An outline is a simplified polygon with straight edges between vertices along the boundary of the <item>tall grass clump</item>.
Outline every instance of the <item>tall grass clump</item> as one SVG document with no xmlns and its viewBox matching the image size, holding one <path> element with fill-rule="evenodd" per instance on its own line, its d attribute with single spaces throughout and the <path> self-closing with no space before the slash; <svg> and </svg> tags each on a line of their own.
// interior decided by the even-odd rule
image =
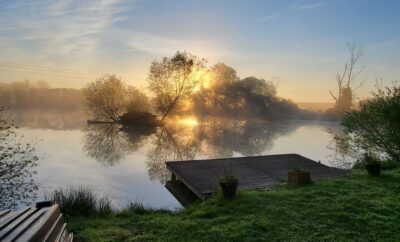
<svg viewBox="0 0 400 242">
<path fill-rule="evenodd" d="M 50 200 L 59 205 L 62 212 L 67 215 L 82 215 L 86 216 L 91 215 L 96 215 L 103 216 L 112 214 L 114 211 L 112 204 L 112 197 L 104 195 L 102 196 L 98 195 L 95 190 L 91 187 L 81 187 L 83 186 L 75 187 L 72 186 L 67 188 L 59 188 L 51 192 L 50 195 L 46 195 L 46 200 Z"/>
</svg>

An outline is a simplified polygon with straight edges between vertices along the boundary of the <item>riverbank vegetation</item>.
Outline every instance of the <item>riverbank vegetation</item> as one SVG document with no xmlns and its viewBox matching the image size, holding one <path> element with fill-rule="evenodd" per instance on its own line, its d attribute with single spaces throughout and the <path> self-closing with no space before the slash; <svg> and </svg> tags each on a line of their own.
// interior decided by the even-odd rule
<svg viewBox="0 0 400 242">
<path fill-rule="evenodd" d="M 112 122 L 117 123 L 123 121 L 123 125 L 137 124 L 136 119 L 141 123 L 151 123 L 158 124 L 154 120 L 157 115 L 160 124 L 173 117 L 191 115 L 199 118 L 208 116 L 225 117 L 244 119 L 258 119 L 267 120 L 287 118 L 313 119 L 317 117 L 315 113 L 299 109 L 296 104 L 291 101 L 278 97 L 276 87 L 273 82 L 251 76 L 241 79 L 234 69 L 222 63 L 210 67 L 206 67 L 206 60 L 186 52 L 177 52 L 173 57 L 165 57 L 160 60 L 155 60 L 151 64 L 147 80 L 150 97 L 135 87 L 126 85 L 122 80 L 113 75 L 105 75 L 90 83 L 83 89 L 86 111 L 96 121 Z"/>
<path fill-rule="evenodd" d="M 391 86 L 383 86 L 381 82 L 378 82 L 376 91 L 372 93 L 373 97 L 369 99 L 362 100 L 359 105 L 359 108 L 345 112 L 341 124 L 344 128 L 343 131 L 334 136 L 335 140 L 342 152 L 355 159 L 360 159 L 366 154 L 374 156 L 379 160 L 387 160 L 400 161 L 400 87 L 398 82 L 394 82 Z"/>
<path fill-rule="evenodd" d="M 236 200 L 230 201 L 225 200 L 218 195 L 203 203 L 195 204 L 184 210 L 174 212 L 162 210 L 155 210 L 147 209 L 142 206 L 133 206 L 125 210 L 104 215 L 83 216 L 66 214 L 69 229 L 75 233 L 75 238 L 79 241 L 256 241 L 354 241 L 398 241 L 400 232 L 400 207 L 398 190 L 400 190 L 400 169 L 396 168 L 384 171 L 381 177 L 368 176 L 363 169 L 355 169 L 346 177 L 316 182 L 310 185 L 297 188 L 285 186 L 278 187 L 268 191 L 240 191 Z"/>
</svg>

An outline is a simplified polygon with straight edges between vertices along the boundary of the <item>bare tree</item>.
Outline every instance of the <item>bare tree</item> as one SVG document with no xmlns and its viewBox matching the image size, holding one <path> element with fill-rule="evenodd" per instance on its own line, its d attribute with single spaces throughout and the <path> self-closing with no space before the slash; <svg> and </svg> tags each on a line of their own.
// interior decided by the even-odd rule
<svg viewBox="0 0 400 242">
<path fill-rule="evenodd" d="M 85 98 L 85 102 L 86 108 L 90 116 L 96 119 L 96 120 L 117 122 L 119 117 L 123 113 L 126 102 L 126 88 L 122 81 L 114 75 L 106 74 L 95 81 L 87 85 L 87 86 L 83 91 Z"/>
<path fill-rule="evenodd" d="M 363 72 L 363 68 L 359 69 L 355 69 L 358 62 L 363 55 L 363 51 L 362 46 L 354 44 L 347 44 L 350 55 L 349 61 L 345 65 L 342 73 L 337 73 L 336 78 L 337 86 L 338 90 L 336 96 L 331 90 L 330 92 L 331 96 L 335 99 L 335 111 L 346 111 L 350 110 L 350 109 L 353 104 L 353 95 L 355 91 L 363 85 L 364 81 L 356 81 L 356 79 L 359 75 L 359 74 Z"/>
<path fill-rule="evenodd" d="M 148 75 L 149 89 L 155 94 L 155 102 L 157 110 L 161 115 L 161 120 L 163 120 L 169 115 L 179 109 L 185 99 L 189 98 L 195 87 L 202 77 L 198 74 L 205 68 L 205 60 L 197 57 L 186 52 L 178 52 L 171 58 L 164 57 L 161 61 L 155 61 L 151 64 L 149 76 Z"/>
</svg>

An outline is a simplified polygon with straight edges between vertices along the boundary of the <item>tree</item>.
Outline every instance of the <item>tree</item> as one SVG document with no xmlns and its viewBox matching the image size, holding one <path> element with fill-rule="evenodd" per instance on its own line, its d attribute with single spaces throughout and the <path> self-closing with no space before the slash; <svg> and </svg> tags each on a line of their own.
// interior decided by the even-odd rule
<svg viewBox="0 0 400 242">
<path fill-rule="evenodd" d="M 2 116 L 4 109 L 0 107 L 0 199 L 0 209 L 4 209 L 13 207 L 20 203 L 24 203 L 28 205 L 29 203 L 33 202 L 36 196 L 37 186 L 33 178 L 36 173 L 33 169 L 37 164 L 38 158 L 35 153 L 35 148 L 29 143 L 24 144 L 20 142 L 21 137 L 15 132 L 16 127 Z"/>
<path fill-rule="evenodd" d="M 336 112 L 349 111 L 353 104 L 354 93 L 358 88 L 362 86 L 363 82 L 356 82 L 357 77 L 364 69 L 356 70 L 356 65 L 363 54 L 363 51 L 361 46 L 353 44 L 348 44 L 347 46 L 350 53 L 350 57 L 348 62 L 345 65 L 342 73 L 337 73 L 336 78 L 337 85 L 338 90 L 336 96 L 331 90 L 330 92 L 331 96 L 335 99 L 335 105 L 334 109 Z"/>
<path fill-rule="evenodd" d="M 203 77 L 201 73 L 204 70 L 206 61 L 186 52 L 178 52 L 171 58 L 164 57 L 161 61 L 152 61 L 148 78 L 149 88 L 155 95 L 154 99 L 157 110 L 161 115 L 161 120 L 163 120 L 171 114 L 179 110 L 180 107 L 184 104 L 184 100 L 189 99 L 197 84 Z"/>
<path fill-rule="evenodd" d="M 335 135 L 335 139 L 339 145 L 340 149 L 353 157 L 358 158 L 365 153 L 374 154 L 383 158 L 391 159 L 400 163 L 400 86 L 396 81 L 392 87 L 382 87 L 377 84 L 377 91 L 373 93 L 373 97 L 369 99 L 360 102 L 359 108 L 344 113 L 342 124 L 344 127 L 343 133 Z"/>
<path fill-rule="evenodd" d="M 106 74 L 95 81 L 87 85 L 87 87 L 83 89 L 85 100 L 85 105 L 88 112 L 90 116 L 98 120 L 105 121 L 109 121 L 118 122 L 119 117 L 124 110 L 126 102 L 126 88 L 124 83 L 118 78 L 114 75 Z"/>
<path fill-rule="evenodd" d="M 138 112 L 148 112 L 150 107 L 150 103 L 148 98 L 145 94 L 135 87 L 131 86 L 128 86 L 126 91 L 127 93 L 127 110 L 129 113 Z"/>
<path fill-rule="evenodd" d="M 205 113 L 210 114 L 220 114 L 226 110 L 226 106 L 229 102 L 227 98 L 228 89 L 234 82 L 239 81 L 236 71 L 232 68 L 223 63 L 218 63 L 212 67 L 208 70 L 209 80 L 208 87 L 201 87 L 199 92 L 193 96 L 193 100 L 195 111 L 200 115 Z"/>
</svg>

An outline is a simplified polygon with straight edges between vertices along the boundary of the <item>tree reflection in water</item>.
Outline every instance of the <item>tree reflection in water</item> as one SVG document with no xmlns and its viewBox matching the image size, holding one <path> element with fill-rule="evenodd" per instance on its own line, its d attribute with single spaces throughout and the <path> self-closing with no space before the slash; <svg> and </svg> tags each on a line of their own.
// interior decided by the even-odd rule
<svg viewBox="0 0 400 242">
<path fill-rule="evenodd" d="M 255 155 L 259 155 L 271 149 L 276 138 L 294 131 L 297 126 L 283 126 L 287 128 L 279 128 L 279 125 L 272 123 L 253 121 L 242 121 L 220 118 L 208 118 L 200 121 L 194 125 L 179 125 L 179 122 L 166 125 L 161 131 L 157 133 L 157 139 L 153 142 L 154 147 L 149 151 L 147 163 L 149 175 L 152 180 L 158 180 L 163 183 L 171 177 L 165 166 L 165 161 L 180 160 L 192 160 L 197 157 L 200 158 L 215 158 L 230 157 L 240 155 L 246 156 Z"/>
<path fill-rule="evenodd" d="M 165 166 L 165 161 L 180 160 L 193 160 L 201 146 L 201 141 L 197 135 L 198 129 L 193 125 L 168 124 L 164 127 L 159 129 L 152 143 L 152 147 L 147 155 L 148 159 L 147 162 L 148 173 L 151 180 L 157 180 L 164 184 L 169 179 L 170 175 Z"/>
<path fill-rule="evenodd" d="M 242 120 L 244 121 L 213 117 L 194 122 L 179 122 L 179 119 L 173 122 L 169 122 L 163 127 L 157 128 L 138 128 L 122 129 L 117 125 L 103 124 L 89 125 L 86 131 L 84 148 L 88 156 L 100 162 L 104 165 L 108 166 L 116 164 L 128 154 L 137 150 L 144 145 L 149 145 L 148 150 L 146 163 L 150 180 L 157 180 L 163 183 L 170 177 L 165 165 L 165 161 L 180 160 L 192 160 L 196 158 L 214 158 L 229 157 L 241 155 L 247 156 L 254 155 L 259 155 L 271 149 L 277 137 L 288 134 L 294 131 L 299 126 L 271 122 Z M 150 142 L 144 142 L 148 138 Z"/>
<path fill-rule="evenodd" d="M 27 206 L 31 204 L 36 200 L 38 187 L 34 179 L 36 172 L 33 168 L 37 166 L 37 159 L 32 160 L 32 157 L 25 157 L 19 156 L 18 158 L 9 160 L 3 159 L 0 163 L 0 210 L 8 209 L 17 207 L 21 205 L 25 205 Z"/>
<path fill-rule="evenodd" d="M 101 163 L 105 166 L 112 166 L 116 164 L 128 154 L 135 151 L 142 146 L 143 140 L 156 130 L 151 128 L 143 129 L 122 129 L 120 125 L 114 124 L 95 124 L 93 125 L 88 125 L 84 132 L 85 132 L 84 139 L 84 149 L 87 155 Z"/>
<path fill-rule="evenodd" d="M 22 142 L 22 136 L 18 135 L 14 124 L 3 117 L 3 108 L 0 107 L 0 210 L 14 208 L 20 205 L 29 205 L 36 199 L 38 188 L 33 177 L 36 175 L 35 167 L 37 166 L 38 157 L 36 155 L 35 148 L 31 144 Z"/>
</svg>

